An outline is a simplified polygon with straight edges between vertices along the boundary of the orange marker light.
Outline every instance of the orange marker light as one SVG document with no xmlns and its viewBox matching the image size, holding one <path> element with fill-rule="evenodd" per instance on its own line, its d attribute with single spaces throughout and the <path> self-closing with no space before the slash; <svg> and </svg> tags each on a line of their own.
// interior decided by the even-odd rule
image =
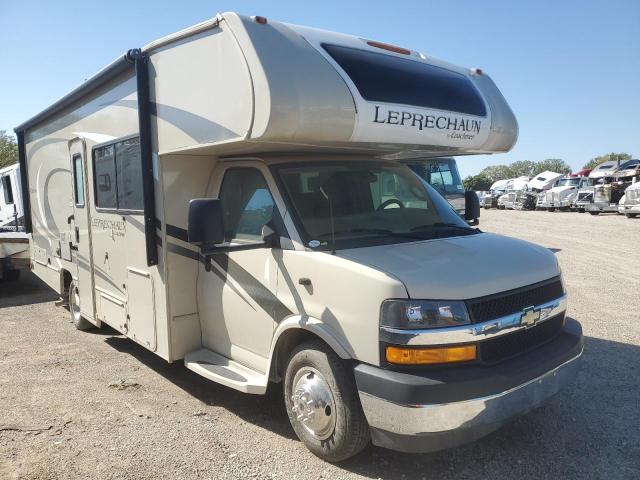
<svg viewBox="0 0 640 480">
<path fill-rule="evenodd" d="M 463 362 L 477 359 L 477 351 L 475 343 L 461 346 L 447 347 L 425 348 L 405 348 L 392 346 L 386 347 L 386 359 L 389 363 L 401 365 L 424 365 Z"/>
<path fill-rule="evenodd" d="M 407 55 L 411 54 L 410 50 L 392 45 L 374 41 L 367 41 L 367 44 L 370 46 L 382 49 L 396 53 Z"/>
</svg>

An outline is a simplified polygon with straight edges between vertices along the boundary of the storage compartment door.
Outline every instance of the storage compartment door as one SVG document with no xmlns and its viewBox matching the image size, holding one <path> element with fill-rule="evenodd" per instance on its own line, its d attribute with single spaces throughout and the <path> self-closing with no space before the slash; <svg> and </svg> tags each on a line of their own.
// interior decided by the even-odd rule
<svg viewBox="0 0 640 480">
<path fill-rule="evenodd" d="M 132 267 L 128 267 L 127 272 L 128 296 L 128 336 L 152 351 L 156 351 L 156 324 L 153 280 L 149 272 L 137 269 Z"/>
</svg>

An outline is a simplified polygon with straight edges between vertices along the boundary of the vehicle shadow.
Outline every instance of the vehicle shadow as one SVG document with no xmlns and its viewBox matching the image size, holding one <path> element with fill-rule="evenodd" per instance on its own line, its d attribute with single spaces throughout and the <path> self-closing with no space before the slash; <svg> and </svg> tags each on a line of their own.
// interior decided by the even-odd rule
<svg viewBox="0 0 640 480">
<path fill-rule="evenodd" d="M 509 423 L 490 435 L 468 445 L 444 451 L 425 454 L 405 454 L 370 446 L 357 456 L 336 466 L 341 469 L 370 478 L 408 479 L 419 478 L 504 478 L 507 471 L 509 478 L 531 479 L 548 478 L 637 478 L 640 471 L 640 434 L 636 427 L 640 419 L 637 388 L 640 383 L 640 346 L 585 337 L 585 351 L 581 370 L 571 385 L 537 409 Z M 206 404 L 223 407 L 244 420 L 288 439 L 296 439 L 282 403 L 282 388 L 272 384 L 265 396 L 247 395 L 213 383 L 186 369 L 181 361 L 169 364 L 129 339 L 114 336 L 105 339 L 106 343 L 121 352 L 129 354 L 189 394 Z"/>
<path fill-rule="evenodd" d="M 19 279 L 11 282 L 0 282 L 0 308 L 15 307 L 30 304 L 49 302 L 58 300 L 58 295 L 30 271 L 22 271 Z"/>
</svg>

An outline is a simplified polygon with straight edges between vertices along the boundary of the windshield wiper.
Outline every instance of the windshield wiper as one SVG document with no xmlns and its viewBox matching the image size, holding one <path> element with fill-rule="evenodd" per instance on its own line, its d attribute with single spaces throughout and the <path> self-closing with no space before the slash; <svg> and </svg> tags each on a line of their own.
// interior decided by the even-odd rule
<svg viewBox="0 0 640 480">
<path fill-rule="evenodd" d="M 335 231 L 333 235 L 340 235 L 353 233 L 360 234 L 360 233 L 365 234 L 374 234 L 389 235 L 393 235 L 392 231 L 387 229 L 365 228 L 353 228 L 355 229 L 350 229 Z M 317 237 L 322 238 L 329 236 L 331 236 L 331 232 L 327 232 L 322 234 Z"/>
<path fill-rule="evenodd" d="M 458 224 L 454 223 L 435 222 L 436 223 L 417 226 L 412 228 L 411 231 L 416 231 L 432 229 L 453 229 L 460 230 L 464 231 L 477 232 L 477 230 L 467 226 L 462 226 Z"/>
</svg>

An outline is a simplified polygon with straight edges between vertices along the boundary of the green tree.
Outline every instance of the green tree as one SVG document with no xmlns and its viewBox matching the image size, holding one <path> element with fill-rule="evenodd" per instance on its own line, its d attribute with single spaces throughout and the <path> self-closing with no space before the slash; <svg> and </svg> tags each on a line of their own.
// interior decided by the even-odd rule
<svg viewBox="0 0 640 480">
<path fill-rule="evenodd" d="M 536 175 L 544 171 L 550 171 L 563 174 L 569 174 L 572 170 L 570 166 L 564 160 L 555 158 L 546 159 L 536 163 L 534 168 L 532 171 L 531 176 Z"/>
<path fill-rule="evenodd" d="M 508 165 L 492 165 L 484 168 L 479 174 L 484 176 L 488 178 L 492 183 L 496 181 L 511 178 L 513 178 L 512 171 Z"/>
<path fill-rule="evenodd" d="M 630 154 L 624 153 L 615 153 L 613 152 L 608 154 L 600 156 L 595 157 L 588 161 L 583 167 L 585 169 L 593 169 L 598 165 L 607 161 L 616 161 L 620 160 L 621 162 L 628 160 L 632 158 Z"/>
<path fill-rule="evenodd" d="M 7 135 L 5 130 L 0 130 L 0 168 L 8 166 L 18 161 L 18 150 L 16 141 L 14 137 L 10 135 Z"/>
<path fill-rule="evenodd" d="M 463 181 L 464 186 L 466 190 L 483 191 L 487 191 L 490 187 L 493 182 L 486 176 L 482 174 L 471 176 L 466 177 Z"/>
<path fill-rule="evenodd" d="M 511 178 L 523 176 L 532 176 L 534 170 L 536 166 L 535 162 L 527 160 L 520 161 L 516 161 L 510 164 L 509 167 L 511 171 Z"/>
</svg>

